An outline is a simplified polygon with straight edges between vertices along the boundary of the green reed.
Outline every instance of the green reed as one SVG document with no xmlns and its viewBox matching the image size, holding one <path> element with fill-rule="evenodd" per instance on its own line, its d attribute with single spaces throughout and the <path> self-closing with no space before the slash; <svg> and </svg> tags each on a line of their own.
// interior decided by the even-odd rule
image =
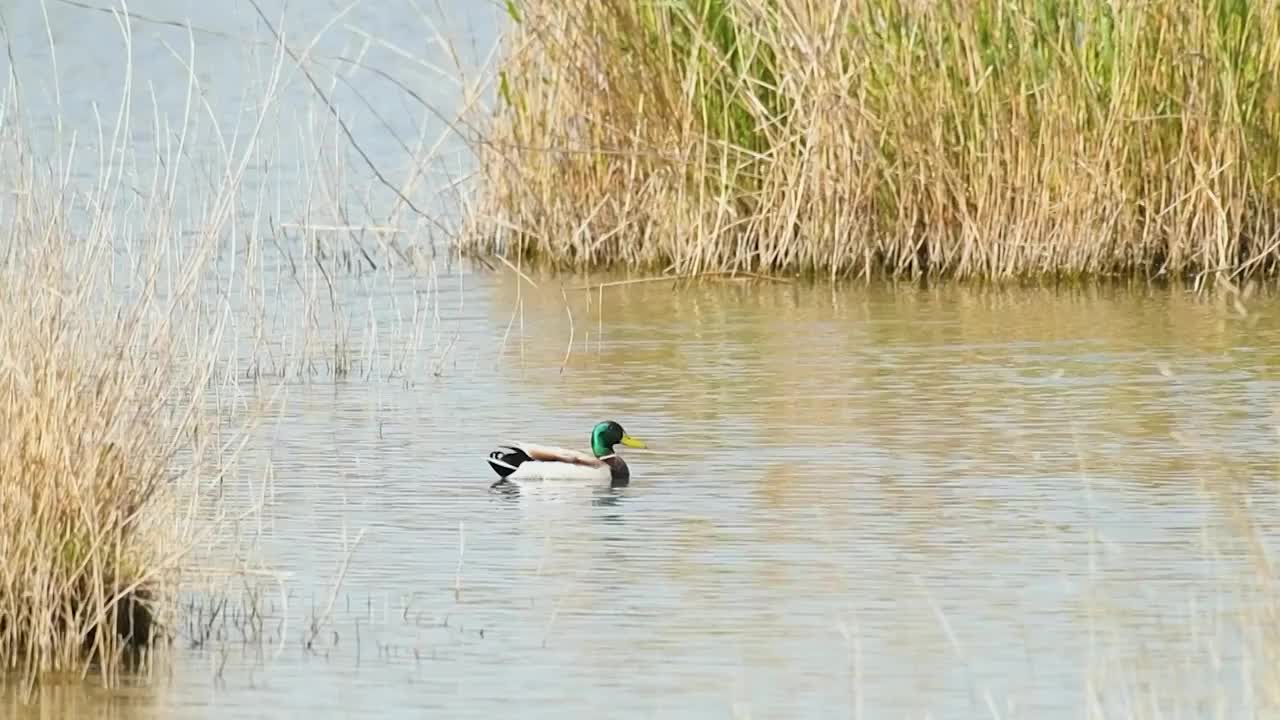
<svg viewBox="0 0 1280 720">
<path fill-rule="evenodd" d="M 1277 266 L 1276 179 L 1280 174 L 1280 88 L 1280 7 L 1243 0 L 1118 4 L 1089 0 L 800 3 L 781 0 L 682 0 L 608 3 L 524 1 L 511 5 L 516 19 L 501 68 L 503 102 L 477 143 L 487 183 L 462 244 L 470 251 L 496 251 L 562 266 L 649 265 L 688 271 L 741 269 L 858 274 L 983 276 L 1128 274 L 1184 276 L 1205 271 L 1273 272 Z"/>
</svg>

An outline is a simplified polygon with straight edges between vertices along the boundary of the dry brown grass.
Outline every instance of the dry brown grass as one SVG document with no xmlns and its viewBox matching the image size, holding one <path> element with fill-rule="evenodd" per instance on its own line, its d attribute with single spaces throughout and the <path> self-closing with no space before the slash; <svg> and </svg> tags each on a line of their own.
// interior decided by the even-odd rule
<svg viewBox="0 0 1280 720">
<path fill-rule="evenodd" d="M 182 219 L 175 187 L 180 162 L 156 162 L 129 145 L 130 133 L 99 130 L 94 177 L 78 179 L 77 141 L 55 130 L 53 152 L 38 153 L 12 80 L 0 106 L 0 685 L 18 684 L 26 698 L 40 683 L 97 674 L 105 684 L 116 684 L 127 670 L 148 669 L 169 632 L 184 558 L 202 533 L 216 530 L 204 502 L 206 480 L 234 456 L 234 442 L 251 418 L 229 417 L 209 402 L 222 326 L 207 270 L 225 231 L 240 179 L 232 174 L 210 193 L 207 216 Z M 183 220 L 196 220 L 197 233 L 186 231 Z"/>
<path fill-rule="evenodd" d="M 467 250 L 578 268 L 617 264 L 663 268 L 682 273 L 716 270 L 798 271 L 845 275 L 988 277 L 1130 274 L 1185 277 L 1214 270 L 1243 275 L 1275 272 L 1280 254 L 1280 193 L 1280 7 L 1243 0 L 1112 4 L 1096 0 L 913 2 L 906 0 L 678 0 L 672 3 L 521 0 L 508 4 L 515 19 L 499 77 L 499 108 L 477 139 L 485 185 L 462 243 Z"/>
<path fill-rule="evenodd" d="M 56 226 L 42 236 L 37 227 L 12 227 L 6 239 L 11 248 L 0 298 L 0 556 L 0 654 L 5 668 L 29 678 L 42 671 L 82 671 L 90 662 L 111 669 L 120 664 L 126 649 L 149 643 L 154 617 L 148 601 L 158 589 L 172 548 L 163 526 L 152 524 L 158 493 L 163 489 L 175 437 L 166 415 L 174 394 L 171 375 L 153 343 L 140 348 L 129 323 L 91 313 L 87 288 L 98 285 L 77 271 L 71 243 Z"/>
<path fill-rule="evenodd" d="M 79 197 L 27 171 L 10 174 L 18 189 L 5 199 L 0 320 L 0 671 L 31 684 L 46 673 L 85 673 L 95 669 L 109 680 L 143 659 L 167 622 L 179 563 L 194 533 L 190 515 L 198 504 L 176 504 L 179 489 L 199 491 L 199 466 L 210 454 L 210 438 L 195 432 L 205 422 L 204 387 L 214 364 L 201 336 L 217 330 L 188 321 L 202 254 L 174 252 L 157 224 L 147 227 L 158 241 L 143 244 L 123 234 L 109 215 L 90 215 L 91 222 L 77 225 L 67 207 L 103 199 Z M 137 276 L 119 270 L 129 255 L 145 270 Z"/>
<path fill-rule="evenodd" d="M 409 375 L 444 363 L 452 349 L 440 308 L 462 292 L 440 291 L 434 245 L 404 241 L 412 229 L 445 227 L 427 201 L 450 195 L 433 187 L 446 160 L 443 130 L 410 140 L 393 137 L 416 162 L 397 178 L 386 154 L 366 154 L 371 138 L 352 134 L 352 112 L 335 99 L 334 86 L 352 84 L 356 66 L 398 86 L 431 113 L 411 85 L 365 62 L 371 46 L 403 52 L 359 29 L 355 57 L 313 54 L 315 41 L 277 31 L 275 16 L 259 10 L 268 37 L 240 39 L 262 48 L 259 76 L 246 76 L 228 107 L 209 75 L 209 58 L 200 28 L 186 28 L 188 45 L 165 43 L 174 58 L 137 51 L 133 34 L 182 24 L 117 8 L 71 3 L 83 13 L 72 20 L 119 29 L 94 36 L 124 57 L 123 75 L 112 66 L 99 82 L 119 83 L 120 106 L 64 113 L 57 60 L 22 79 L 14 62 L 0 81 L 0 687 L 20 678 L 30 691 L 52 674 L 99 674 L 111 685 L 154 643 L 181 627 L 178 588 L 216 606 L 220 589 L 192 591 L 194 576 L 235 577 L 252 551 L 241 527 L 256 511 L 254 468 L 236 468 L 236 455 L 254 425 L 270 416 L 282 382 L 327 372 L 335 378 Z M 296 72 L 315 96 L 297 107 L 281 101 Z M 170 60 L 185 70 L 187 88 L 165 87 L 158 100 L 151 70 L 171 84 Z M 239 472 L 246 490 L 224 505 L 222 480 Z M 420 273 L 434 292 L 391 295 Z M 49 26 L 50 55 L 76 55 Z M 351 300 L 392 296 L 391 310 Z M 346 6 L 324 28 L 339 27 L 352 6 Z M 66 106 L 85 102 L 68 94 Z"/>
</svg>

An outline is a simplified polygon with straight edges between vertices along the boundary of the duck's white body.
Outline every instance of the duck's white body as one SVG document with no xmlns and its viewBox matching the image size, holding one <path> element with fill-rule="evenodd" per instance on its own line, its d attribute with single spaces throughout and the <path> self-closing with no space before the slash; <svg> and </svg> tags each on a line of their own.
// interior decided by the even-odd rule
<svg viewBox="0 0 1280 720">
<path fill-rule="evenodd" d="M 540 481 L 551 480 L 604 482 L 611 480 L 611 471 L 608 466 L 592 467 L 581 465 L 542 461 L 530 461 L 521 464 L 505 479 L 515 481 Z"/>
<path fill-rule="evenodd" d="M 629 483 L 630 472 L 626 462 L 612 450 L 616 444 L 637 448 L 646 448 L 645 443 L 628 435 L 620 425 L 612 420 L 596 423 L 591 436 L 594 455 L 560 447 L 530 443 L 512 443 L 501 446 L 489 454 L 488 463 L 501 479 L 497 482 L 513 481 L 517 483 L 553 480 L 598 482 L 611 482 L 615 487 Z"/>
<path fill-rule="evenodd" d="M 504 481 L 525 482 L 554 480 L 563 481 L 607 482 L 629 478 L 629 470 L 619 456 L 612 454 L 597 458 L 589 454 L 565 448 L 529 443 L 512 443 L 501 447 L 490 454 L 488 462 Z"/>
</svg>

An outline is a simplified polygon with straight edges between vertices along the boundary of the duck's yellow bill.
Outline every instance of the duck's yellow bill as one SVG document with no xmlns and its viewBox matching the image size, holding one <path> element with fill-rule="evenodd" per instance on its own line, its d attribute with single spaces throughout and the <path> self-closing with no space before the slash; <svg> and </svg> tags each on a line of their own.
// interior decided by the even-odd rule
<svg viewBox="0 0 1280 720">
<path fill-rule="evenodd" d="M 620 442 L 625 446 L 633 448 L 640 448 L 642 449 L 647 447 L 644 442 L 628 435 L 624 434 Z"/>
</svg>

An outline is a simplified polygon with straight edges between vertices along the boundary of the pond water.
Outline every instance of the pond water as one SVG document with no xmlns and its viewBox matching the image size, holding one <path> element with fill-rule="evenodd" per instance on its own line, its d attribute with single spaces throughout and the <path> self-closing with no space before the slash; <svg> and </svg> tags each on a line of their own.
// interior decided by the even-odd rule
<svg viewBox="0 0 1280 720">
<path fill-rule="evenodd" d="M 439 376 L 414 381 L 369 377 L 287 383 L 280 418 L 247 457 L 270 457 L 271 479 L 241 490 L 266 504 L 253 529 L 257 559 L 288 576 L 232 600 L 220 618 L 183 631 L 171 676 L 123 696 L 130 717 L 328 717 L 494 716 L 726 717 L 1076 717 L 1094 703 L 1110 717 L 1139 709 L 1216 708 L 1241 717 L 1271 674 L 1254 647 L 1274 606 L 1261 584 L 1253 541 L 1272 537 L 1277 519 L 1276 303 L 1259 300 L 1247 317 L 1175 291 L 835 288 L 771 283 L 636 284 L 583 293 L 565 279 L 535 275 L 536 289 L 507 275 L 466 275 L 467 313 Z M 490 492 L 486 452 L 501 439 L 520 438 L 584 448 L 593 422 L 615 417 L 653 450 L 626 452 L 635 477 L 626 489 L 560 487 L 512 496 Z M 245 618 L 251 601 L 262 616 L 256 637 Z"/>
<path fill-rule="evenodd" d="M 317 313 L 313 341 L 237 324 L 228 341 L 240 392 L 279 400 L 224 492 L 229 507 L 260 507 L 239 526 L 237 558 L 260 569 L 259 581 L 221 584 L 227 603 L 192 588 L 169 669 L 144 684 L 107 692 L 85 684 L 45 688 L 34 706 L 0 699 L 7 717 L 249 718 L 448 717 L 910 717 L 1249 716 L 1276 702 L 1274 586 L 1259 561 L 1277 528 L 1279 300 L 1261 295 L 1243 307 L 1157 288 L 841 287 L 765 280 L 631 283 L 584 291 L 590 278 L 481 271 L 440 262 L 427 270 L 374 280 L 343 276 L 318 311 L 305 284 L 288 289 L 288 263 L 263 265 L 258 278 L 275 293 L 235 295 L 230 306 L 247 315 L 262 301 L 284 329 L 298 315 Z M 651 450 L 625 450 L 634 478 L 627 488 L 556 487 L 513 495 L 491 492 L 487 452 L 511 438 L 585 448 L 593 423 L 617 419 Z M 179 17 L 259 38 L 249 5 L 132 3 L 134 13 Z M 88 42 L 63 40 L 62 95 L 88 97 L 90 68 L 111 64 Z M 411 42 L 400 16 L 409 3 L 361 4 L 349 23 Z M 91 39 L 90 11 L 49 2 L 59 31 Z M 37 49 L 43 20 L 9 8 L 6 22 Z M 321 24 L 336 11 L 323 3 L 295 3 L 288 17 Z"/>
</svg>

